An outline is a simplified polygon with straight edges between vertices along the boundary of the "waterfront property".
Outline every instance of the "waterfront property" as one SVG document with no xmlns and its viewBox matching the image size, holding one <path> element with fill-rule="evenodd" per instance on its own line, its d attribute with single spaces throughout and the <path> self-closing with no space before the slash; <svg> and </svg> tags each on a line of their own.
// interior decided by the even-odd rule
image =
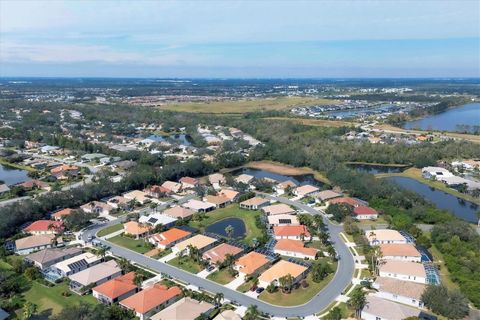
<svg viewBox="0 0 480 320">
<path fill-rule="evenodd" d="M 207 250 L 213 246 L 217 241 L 217 239 L 209 237 L 204 235 L 199 234 L 178 243 L 172 247 L 172 251 L 177 254 L 182 253 L 188 254 L 189 252 L 189 247 L 192 246 L 196 248 L 202 252 Z"/>
<path fill-rule="evenodd" d="M 237 258 L 243 253 L 243 249 L 226 243 L 223 243 L 203 253 L 202 258 L 212 264 L 217 265 L 223 263 L 229 254 L 233 259 Z"/>
</svg>

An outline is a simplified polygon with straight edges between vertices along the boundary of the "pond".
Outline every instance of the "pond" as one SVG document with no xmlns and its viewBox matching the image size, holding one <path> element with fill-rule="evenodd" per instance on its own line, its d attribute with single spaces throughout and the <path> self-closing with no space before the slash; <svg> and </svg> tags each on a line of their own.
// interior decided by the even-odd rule
<svg viewBox="0 0 480 320">
<path fill-rule="evenodd" d="M 308 184 L 318 186 L 324 185 L 325 184 L 315 179 L 313 175 L 311 174 L 296 175 L 294 176 L 284 175 L 263 170 L 250 168 L 240 168 L 229 172 L 234 176 L 242 174 L 247 174 L 259 179 L 266 178 L 272 179 L 281 182 L 285 181 L 290 180 L 294 182 L 298 185 L 304 185 Z"/>
<path fill-rule="evenodd" d="M 159 142 L 168 141 L 166 142 L 172 141 L 186 146 L 190 146 L 191 144 L 190 138 L 188 135 L 182 134 L 177 134 L 168 136 L 155 135 L 151 135 L 146 138 Z"/>
<path fill-rule="evenodd" d="M 246 233 L 246 227 L 242 219 L 238 218 L 232 218 L 226 218 L 216 222 L 207 227 L 206 228 L 206 232 L 213 233 L 223 237 L 228 237 L 226 230 L 225 230 L 229 225 L 233 227 L 233 231 L 232 238 L 243 238 Z"/>
<path fill-rule="evenodd" d="M 405 123 L 404 128 L 409 129 L 435 130 L 446 131 L 450 131 L 473 132 L 480 129 L 480 103 L 470 103 L 457 108 L 448 109 L 447 111 L 420 119 L 411 121 Z"/>
<path fill-rule="evenodd" d="M 374 174 L 385 173 L 400 173 L 409 167 L 403 166 L 384 166 L 380 165 L 358 164 L 347 164 L 347 166 L 352 168 L 359 172 Z"/>
<path fill-rule="evenodd" d="M 0 180 L 4 181 L 8 186 L 24 182 L 31 179 L 27 176 L 28 172 L 25 170 L 18 169 L 11 167 L 3 165 L 0 165 Z"/>
<path fill-rule="evenodd" d="M 476 204 L 456 197 L 448 193 L 435 189 L 416 180 L 405 177 L 388 177 L 387 179 L 394 182 L 407 189 L 415 192 L 428 201 L 436 205 L 440 209 L 447 210 L 459 218 L 472 223 L 477 223 L 479 218 L 478 219 L 477 213 L 480 209 L 480 207 Z"/>
</svg>

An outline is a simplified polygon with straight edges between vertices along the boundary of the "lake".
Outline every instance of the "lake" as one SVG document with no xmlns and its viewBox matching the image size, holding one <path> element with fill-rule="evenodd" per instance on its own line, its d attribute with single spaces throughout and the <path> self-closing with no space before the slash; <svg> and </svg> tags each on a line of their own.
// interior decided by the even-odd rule
<svg viewBox="0 0 480 320">
<path fill-rule="evenodd" d="M 205 232 L 213 233 L 223 237 L 228 237 L 228 236 L 225 230 L 227 226 L 231 225 L 234 229 L 233 231 L 232 238 L 243 238 L 246 233 L 246 228 L 244 223 L 242 219 L 238 218 L 225 218 L 205 228 Z"/>
<path fill-rule="evenodd" d="M 0 180 L 4 181 L 8 186 L 13 185 L 15 184 L 24 182 L 31 179 L 27 176 L 28 172 L 24 170 L 13 168 L 8 166 L 0 165 Z"/>
<path fill-rule="evenodd" d="M 435 189 L 416 180 L 405 177 L 388 177 L 387 179 L 394 182 L 407 189 L 415 192 L 428 201 L 436 205 L 439 209 L 443 209 L 468 222 L 477 223 L 479 218 L 478 218 L 476 213 L 480 210 L 480 207 L 476 204 L 456 197 L 448 193 Z"/>
<path fill-rule="evenodd" d="M 356 164 L 347 164 L 347 166 L 354 169 L 359 172 L 367 173 L 371 174 L 388 173 L 398 173 L 402 172 L 409 167 L 403 166 L 384 166 L 378 165 Z"/>
<path fill-rule="evenodd" d="M 474 132 L 473 126 L 480 126 L 480 103 L 470 103 L 457 108 L 453 108 L 441 113 L 416 120 L 410 121 L 405 123 L 404 128 L 409 129 L 436 130 L 445 131 L 461 131 Z M 468 127 L 462 127 L 462 125 L 466 125 Z"/>
<path fill-rule="evenodd" d="M 146 138 L 153 140 L 157 142 L 161 142 L 165 141 L 168 142 L 172 141 L 183 145 L 189 146 L 191 145 L 190 138 L 188 135 L 182 134 L 177 134 L 168 136 L 155 135 L 151 135 Z"/>
<path fill-rule="evenodd" d="M 258 169 L 250 168 L 240 168 L 229 172 L 235 176 L 242 174 L 247 174 L 259 179 L 267 178 L 275 180 L 279 182 L 290 180 L 294 182 L 298 185 L 304 185 L 308 184 L 312 185 L 321 186 L 325 184 L 315 179 L 313 175 L 311 174 L 298 175 L 292 176 L 279 174 L 268 171 Z"/>
</svg>

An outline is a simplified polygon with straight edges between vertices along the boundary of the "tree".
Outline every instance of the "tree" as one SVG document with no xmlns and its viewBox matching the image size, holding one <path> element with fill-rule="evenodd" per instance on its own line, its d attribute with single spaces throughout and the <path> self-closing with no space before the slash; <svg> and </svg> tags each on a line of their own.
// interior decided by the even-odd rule
<svg viewBox="0 0 480 320">
<path fill-rule="evenodd" d="M 220 306 L 222 301 L 224 298 L 224 294 L 219 292 L 215 294 L 214 299 L 215 305 Z"/>
<path fill-rule="evenodd" d="M 323 318 L 326 320 L 341 320 L 342 318 L 342 313 L 340 308 L 339 307 L 335 307 Z"/>
<path fill-rule="evenodd" d="M 28 301 L 26 301 L 23 307 L 23 318 L 26 319 L 30 319 L 37 311 L 37 305 Z"/>
<path fill-rule="evenodd" d="M 39 270 L 35 267 L 29 267 L 25 269 L 24 274 L 26 278 L 32 281 L 40 278 L 41 276 L 41 274 Z"/>
<path fill-rule="evenodd" d="M 333 272 L 332 267 L 327 263 L 322 261 L 317 263 L 313 264 L 312 269 L 312 279 L 313 281 L 318 283 L 325 279 L 329 274 Z"/>
<path fill-rule="evenodd" d="M 332 204 L 328 206 L 325 212 L 329 215 L 332 215 L 334 220 L 338 222 L 342 222 L 347 216 L 351 216 L 353 211 L 352 207 L 349 205 L 342 203 L 335 203 L 337 204 Z"/>
<path fill-rule="evenodd" d="M 226 233 L 228 238 L 232 238 L 233 235 L 235 230 L 233 226 L 232 225 L 228 225 L 225 229 L 225 233 Z"/>
<path fill-rule="evenodd" d="M 355 309 L 355 316 L 356 318 L 360 318 L 361 312 L 364 307 L 366 304 L 366 298 L 365 293 L 360 286 L 359 288 L 354 289 L 348 302 L 349 306 Z"/>
<path fill-rule="evenodd" d="M 290 293 L 293 287 L 294 281 L 295 280 L 293 276 L 290 274 L 288 274 L 284 276 L 279 278 L 278 280 L 283 292 Z"/>
<path fill-rule="evenodd" d="M 106 256 L 107 250 L 107 248 L 106 248 L 102 246 L 103 247 L 101 247 L 97 249 L 97 253 L 102 259 L 103 261 Z"/>
<path fill-rule="evenodd" d="M 137 287 L 141 287 L 143 282 L 145 279 L 146 278 L 144 274 L 137 272 L 136 274 L 135 272 L 134 283 Z"/>
<path fill-rule="evenodd" d="M 445 286 L 441 285 L 436 286 L 434 285 L 429 285 L 426 289 L 422 295 L 421 299 L 425 304 L 432 312 L 437 313 L 446 317 L 450 319 L 461 319 L 469 314 L 468 300 L 458 291 L 449 291 Z"/>
<path fill-rule="evenodd" d="M 260 313 L 257 306 L 255 305 L 249 305 L 245 314 L 244 319 L 245 320 L 257 320 L 260 315 Z"/>
</svg>

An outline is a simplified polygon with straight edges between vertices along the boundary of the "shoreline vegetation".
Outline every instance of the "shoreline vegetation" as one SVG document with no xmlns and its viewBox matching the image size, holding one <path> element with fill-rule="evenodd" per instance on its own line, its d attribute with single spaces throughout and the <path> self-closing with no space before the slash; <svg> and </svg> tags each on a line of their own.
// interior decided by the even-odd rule
<svg viewBox="0 0 480 320">
<path fill-rule="evenodd" d="M 480 199 L 470 196 L 471 195 L 461 193 L 447 186 L 443 183 L 439 181 L 434 181 L 427 179 L 423 178 L 421 171 L 421 169 L 415 168 L 409 168 L 402 172 L 396 173 L 383 173 L 375 174 L 375 178 L 382 178 L 395 176 L 404 177 L 410 178 L 436 189 L 450 194 L 454 196 L 473 203 L 480 205 Z"/>
<path fill-rule="evenodd" d="M 312 169 L 307 167 L 296 167 L 284 164 L 279 162 L 267 160 L 263 160 L 261 161 L 252 161 L 247 163 L 242 166 L 225 170 L 220 170 L 224 173 L 231 172 L 241 168 L 248 168 L 268 171 L 274 173 L 283 175 L 294 176 L 304 175 L 309 174 L 313 175 L 315 179 L 323 183 L 331 185 L 331 183 L 327 177 L 318 171 Z"/>
<path fill-rule="evenodd" d="M 361 162 L 352 161 L 350 162 L 345 162 L 346 165 L 363 165 L 368 166 L 387 167 L 391 167 L 406 168 L 411 166 L 412 165 L 404 164 L 399 164 L 391 163 L 387 164 L 381 163 Z"/>
<path fill-rule="evenodd" d="M 14 163 L 12 163 L 3 158 L 0 157 L 0 165 L 2 165 L 6 167 L 10 167 L 12 169 L 24 170 L 30 172 L 35 172 L 36 170 L 31 167 L 18 164 Z"/>
</svg>

